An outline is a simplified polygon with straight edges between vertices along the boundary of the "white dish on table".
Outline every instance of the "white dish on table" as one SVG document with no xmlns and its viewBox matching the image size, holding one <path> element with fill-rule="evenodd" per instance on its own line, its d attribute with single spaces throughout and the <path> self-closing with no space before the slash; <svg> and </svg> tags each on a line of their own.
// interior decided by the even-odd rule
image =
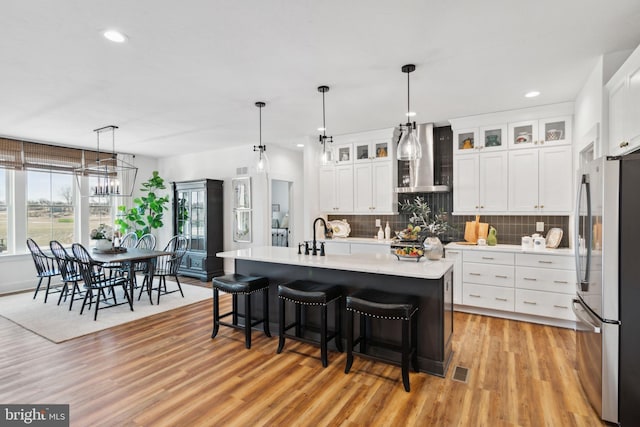
<svg viewBox="0 0 640 427">
<path fill-rule="evenodd" d="M 333 237 L 348 237 L 351 231 L 350 226 L 346 221 L 342 220 L 334 220 L 332 221 L 328 221 L 328 225 L 332 228 L 333 232 Z"/>
</svg>

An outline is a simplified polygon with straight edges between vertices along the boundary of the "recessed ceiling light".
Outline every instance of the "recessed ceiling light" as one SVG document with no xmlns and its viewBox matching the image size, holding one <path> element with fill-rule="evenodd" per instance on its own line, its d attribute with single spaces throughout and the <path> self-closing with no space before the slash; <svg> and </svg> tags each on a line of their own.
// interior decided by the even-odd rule
<svg viewBox="0 0 640 427">
<path fill-rule="evenodd" d="M 125 35 L 120 32 L 116 30 L 108 30 L 103 33 L 104 37 L 112 42 L 121 43 L 125 42 L 128 39 Z"/>
<path fill-rule="evenodd" d="M 406 113 L 407 118 L 408 117 L 412 117 L 416 116 L 416 112 L 411 111 L 411 112 Z"/>
<path fill-rule="evenodd" d="M 530 98 L 536 97 L 540 95 L 540 92 L 538 91 L 531 91 L 527 93 L 526 92 L 525 97 Z"/>
<path fill-rule="evenodd" d="M 327 130 L 323 127 L 320 127 L 316 129 L 319 131 L 323 131 Z"/>
<path fill-rule="evenodd" d="M 300 147 L 300 148 L 304 147 L 304 144 L 300 143 L 296 144 L 296 147 Z"/>
</svg>

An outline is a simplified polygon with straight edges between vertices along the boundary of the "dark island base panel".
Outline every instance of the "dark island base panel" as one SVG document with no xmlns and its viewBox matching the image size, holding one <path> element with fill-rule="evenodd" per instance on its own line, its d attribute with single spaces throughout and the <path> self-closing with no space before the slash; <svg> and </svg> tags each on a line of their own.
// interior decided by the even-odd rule
<svg viewBox="0 0 640 427">
<path fill-rule="evenodd" d="M 309 280 L 322 283 L 329 283 L 342 286 L 344 296 L 359 288 L 370 288 L 388 292 L 414 295 L 420 298 L 418 317 L 418 359 L 420 371 L 439 376 L 445 376 L 452 355 L 451 338 L 453 329 L 452 292 L 452 274 L 451 270 L 442 279 L 427 279 L 367 273 L 235 259 L 235 273 L 268 277 L 270 281 L 269 295 L 271 332 L 278 331 L 278 308 L 277 285 L 292 280 Z M 401 322 L 371 318 L 370 329 L 372 340 L 400 345 Z M 311 326 L 318 327 L 319 315 L 318 309 L 314 307 L 307 307 L 308 313 L 303 310 L 303 319 L 308 318 Z M 399 355 L 387 350 L 370 347 L 369 354 L 399 360 Z M 252 302 L 252 308 L 257 318 L 262 316 L 261 294 L 256 293 Z M 287 304 L 287 325 L 294 321 L 294 304 Z M 334 318 L 333 304 L 330 304 L 328 313 L 329 331 L 334 327 Z M 354 331 L 357 336 L 359 325 L 359 315 L 354 315 Z M 244 313 L 243 298 L 238 298 L 239 310 Z M 346 324 L 343 312 L 343 326 Z M 332 340 L 329 346 L 335 348 Z M 343 329 L 343 342 L 345 336 Z M 359 350 L 357 345 L 354 350 Z"/>
</svg>

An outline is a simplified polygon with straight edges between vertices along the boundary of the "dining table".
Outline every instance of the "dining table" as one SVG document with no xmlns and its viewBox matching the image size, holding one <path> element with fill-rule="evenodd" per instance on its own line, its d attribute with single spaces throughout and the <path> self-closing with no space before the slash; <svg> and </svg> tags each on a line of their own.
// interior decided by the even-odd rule
<svg viewBox="0 0 640 427">
<path fill-rule="evenodd" d="M 135 264 L 139 262 L 147 264 L 147 272 L 149 284 L 148 289 L 148 293 L 151 304 L 153 304 L 151 296 L 151 286 L 156 265 L 156 261 L 159 256 L 171 255 L 171 252 L 147 249 L 129 248 L 116 248 L 111 250 L 99 250 L 95 249 L 91 251 L 91 257 L 96 261 L 103 264 L 120 264 L 124 266 L 128 273 L 129 287 L 130 296 L 129 301 L 131 311 L 134 310 L 133 305 L 135 286 Z"/>
</svg>

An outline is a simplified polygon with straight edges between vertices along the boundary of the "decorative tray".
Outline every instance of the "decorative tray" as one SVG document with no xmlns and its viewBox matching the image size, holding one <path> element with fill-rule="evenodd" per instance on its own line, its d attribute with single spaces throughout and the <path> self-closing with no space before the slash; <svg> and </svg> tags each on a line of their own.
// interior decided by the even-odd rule
<svg viewBox="0 0 640 427">
<path fill-rule="evenodd" d="M 127 252 L 127 248 L 123 247 L 112 247 L 114 248 L 107 249 L 103 249 L 93 248 L 93 252 L 107 254 L 114 254 L 123 253 Z"/>
<path fill-rule="evenodd" d="M 328 221 L 328 225 L 332 228 L 333 232 L 333 237 L 348 237 L 351 231 L 350 225 L 344 220 L 335 220 L 331 221 Z"/>
<path fill-rule="evenodd" d="M 399 259 L 397 260 L 414 260 L 419 263 L 420 259 L 424 257 L 424 255 L 415 255 L 417 256 L 409 255 L 403 255 L 396 253 L 393 254 Z"/>
<path fill-rule="evenodd" d="M 420 247 L 406 246 L 408 247 L 400 247 L 392 248 L 391 253 L 396 256 L 400 260 L 414 260 L 419 261 L 424 255 L 424 250 Z M 408 250 L 411 252 L 407 253 L 407 251 Z"/>
<path fill-rule="evenodd" d="M 563 235 L 563 230 L 560 228 L 551 228 L 548 232 L 546 238 L 546 247 L 549 248 L 557 248 L 560 243 L 561 240 Z"/>
</svg>

